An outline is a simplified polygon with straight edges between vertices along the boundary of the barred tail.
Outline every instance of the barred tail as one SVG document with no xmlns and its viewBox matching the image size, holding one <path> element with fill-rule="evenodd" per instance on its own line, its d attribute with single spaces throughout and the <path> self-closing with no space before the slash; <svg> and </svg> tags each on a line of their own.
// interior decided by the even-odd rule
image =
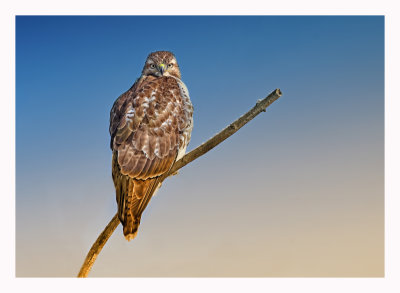
<svg viewBox="0 0 400 293">
<path fill-rule="evenodd" d="M 125 238 L 129 241 L 136 237 L 140 223 L 141 215 L 155 192 L 159 184 L 159 177 L 146 179 L 146 180 L 135 179 L 121 173 L 118 164 L 115 152 L 113 153 L 113 179 L 116 190 L 116 198 L 118 205 L 118 216 L 123 226 L 123 231 Z"/>
<path fill-rule="evenodd" d="M 132 217 L 129 217 L 125 223 L 121 223 L 123 224 L 123 232 L 126 239 L 127 240 L 129 241 L 135 238 L 137 234 L 140 223 L 140 219 L 139 221 L 135 220 L 132 220 Z"/>
</svg>

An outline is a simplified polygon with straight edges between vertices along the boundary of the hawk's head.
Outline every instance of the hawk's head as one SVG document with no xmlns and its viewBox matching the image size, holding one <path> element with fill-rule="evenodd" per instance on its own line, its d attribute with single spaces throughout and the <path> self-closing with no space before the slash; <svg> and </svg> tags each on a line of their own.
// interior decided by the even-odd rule
<svg viewBox="0 0 400 293">
<path fill-rule="evenodd" d="M 149 54 L 143 69 L 142 74 L 147 76 L 151 75 L 156 77 L 167 76 L 174 76 L 180 79 L 181 75 L 177 61 L 173 53 L 166 51 L 158 51 Z"/>
</svg>

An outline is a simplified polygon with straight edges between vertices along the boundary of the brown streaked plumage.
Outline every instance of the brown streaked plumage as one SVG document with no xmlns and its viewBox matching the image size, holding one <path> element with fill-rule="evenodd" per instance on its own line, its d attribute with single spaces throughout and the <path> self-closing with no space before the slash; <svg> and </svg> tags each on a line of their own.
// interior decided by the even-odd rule
<svg viewBox="0 0 400 293">
<path fill-rule="evenodd" d="M 112 167 L 112 173 L 118 206 L 118 215 L 123 227 L 123 231 L 126 239 L 131 240 L 136 236 L 142 214 L 152 196 L 160 186 L 159 177 L 170 170 L 175 161 L 183 156 L 190 139 L 193 123 L 192 115 L 193 109 L 186 86 L 180 79 L 181 75 L 175 56 L 171 52 L 165 51 L 159 51 L 150 54 L 147 58 L 141 76 L 128 91 L 123 94 L 115 101 L 110 113 L 110 122 L 111 148 L 113 152 Z"/>
</svg>

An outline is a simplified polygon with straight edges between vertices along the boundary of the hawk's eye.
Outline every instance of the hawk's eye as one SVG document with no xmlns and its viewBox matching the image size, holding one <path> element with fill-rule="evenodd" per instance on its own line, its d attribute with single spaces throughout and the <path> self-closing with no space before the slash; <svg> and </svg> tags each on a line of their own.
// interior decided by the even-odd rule
<svg viewBox="0 0 400 293">
<path fill-rule="evenodd" d="M 154 69 L 155 68 L 155 64 L 154 63 L 150 65 L 150 68 Z"/>
<path fill-rule="evenodd" d="M 169 68 L 173 67 L 173 64 L 171 63 L 169 64 L 168 65 Z"/>
</svg>

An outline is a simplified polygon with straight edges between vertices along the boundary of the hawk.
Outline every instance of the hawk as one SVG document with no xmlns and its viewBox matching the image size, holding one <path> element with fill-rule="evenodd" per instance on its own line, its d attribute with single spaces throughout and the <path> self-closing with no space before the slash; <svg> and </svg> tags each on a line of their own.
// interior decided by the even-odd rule
<svg viewBox="0 0 400 293">
<path fill-rule="evenodd" d="M 137 234 L 142 214 L 151 198 L 161 185 L 160 177 L 171 169 L 172 165 L 184 155 L 191 136 L 193 124 L 193 108 L 187 87 L 181 80 L 181 73 L 176 59 L 173 53 L 166 51 L 159 51 L 149 54 L 140 76 L 129 90 L 122 94 L 114 103 L 110 113 L 110 124 L 109 131 L 111 136 L 112 162 L 112 176 L 116 192 L 116 198 L 118 206 L 118 217 L 123 226 L 123 234 L 127 240 L 132 240 Z"/>
</svg>

